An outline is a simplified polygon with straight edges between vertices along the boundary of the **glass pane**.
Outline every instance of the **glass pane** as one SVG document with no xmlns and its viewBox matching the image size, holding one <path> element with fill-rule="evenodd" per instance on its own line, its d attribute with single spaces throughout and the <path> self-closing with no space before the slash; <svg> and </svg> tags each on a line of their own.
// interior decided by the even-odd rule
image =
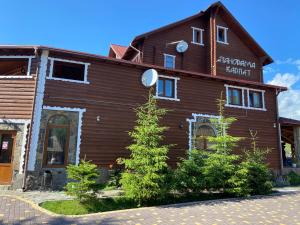
<svg viewBox="0 0 300 225">
<path fill-rule="evenodd" d="M 174 97 L 174 93 L 173 88 L 174 90 L 173 86 L 174 82 L 173 80 L 165 80 L 165 96 L 168 97 Z"/>
<path fill-rule="evenodd" d="M 253 107 L 258 108 L 262 108 L 262 94 L 258 92 L 250 92 L 250 106 Z"/>
<path fill-rule="evenodd" d="M 211 122 L 206 123 L 200 122 L 197 122 L 193 123 L 193 130 L 192 128 L 193 135 L 192 133 L 193 141 L 193 147 L 197 149 L 209 149 L 212 145 L 213 144 L 208 141 L 208 137 L 212 136 L 216 136 L 216 134 L 210 123 Z"/>
<path fill-rule="evenodd" d="M 167 55 L 165 57 L 165 67 L 168 68 L 174 68 L 175 67 L 174 62 L 174 60 L 175 58 L 171 56 Z"/>
<path fill-rule="evenodd" d="M 11 138 L 11 135 L 0 135 L 0 163 L 11 163 L 12 150 L 13 144 L 13 138 Z"/>
<path fill-rule="evenodd" d="M 65 124 L 69 124 L 69 121 L 65 116 L 61 115 L 56 115 L 50 118 L 48 123 L 51 124 L 58 124 L 56 125 Z"/>
<path fill-rule="evenodd" d="M 47 149 L 47 164 L 50 165 L 63 165 L 65 160 L 65 152 L 67 151 L 66 147 L 67 141 L 67 129 L 68 128 L 65 127 L 61 128 L 48 128 L 48 132 Z"/>
<path fill-rule="evenodd" d="M 242 94 L 241 90 L 237 89 L 230 88 L 228 92 L 229 104 L 233 105 L 237 105 L 242 106 Z"/>
<path fill-rule="evenodd" d="M 158 96 L 163 96 L 164 90 L 164 80 L 159 79 L 158 82 Z"/>
<path fill-rule="evenodd" d="M 218 41 L 223 42 L 225 42 L 225 34 L 224 29 L 219 28 L 218 31 Z"/>
</svg>

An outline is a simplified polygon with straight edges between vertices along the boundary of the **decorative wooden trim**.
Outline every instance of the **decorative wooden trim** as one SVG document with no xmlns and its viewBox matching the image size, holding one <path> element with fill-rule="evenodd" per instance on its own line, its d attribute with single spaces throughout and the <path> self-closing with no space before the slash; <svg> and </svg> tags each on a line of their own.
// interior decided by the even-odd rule
<svg viewBox="0 0 300 225">
<path fill-rule="evenodd" d="M 52 106 L 43 106 L 43 109 L 51 110 L 64 111 L 78 112 L 79 113 L 78 120 L 77 140 L 76 151 L 76 160 L 75 158 L 76 165 L 78 165 L 80 161 L 80 147 L 81 141 L 82 127 L 83 113 L 87 111 L 86 110 L 85 108 L 72 108 L 68 107 Z"/>
<path fill-rule="evenodd" d="M 38 77 L 36 94 L 35 99 L 34 114 L 33 118 L 32 131 L 30 146 L 28 165 L 28 170 L 30 171 L 34 171 L 35 167 L 36 160 L 36 156 L 38 144 L 39 133 L 41 116 L 43 103 L 45 86 L 46 76 L 47 67 L 48 61 L 48 57 L 49 51 L 47 50 L 43 50 L 41 57 L 41 59 Z"/>
<path fill-rule="evenodd" d="M 79 61 L 69 60 L 58 58 L 48 57 L 48 58 L 50 61 L 50 69 L 49 74 L 46 78 L 50 80 L 64 81 L 69 82 L 85 84 L 89 84 L 90 83 L 87 79 L 88 71 L 88 66 L 92 65 L 89 63 Z M 53 72 L 54 62 L 57 61 L 71 63 L 76 64 L 80 64 L 85 66 L 84 71 L 84 80 L 82 81 L 78 80 L 68 79 L 53 77 Z"/>
</svg>

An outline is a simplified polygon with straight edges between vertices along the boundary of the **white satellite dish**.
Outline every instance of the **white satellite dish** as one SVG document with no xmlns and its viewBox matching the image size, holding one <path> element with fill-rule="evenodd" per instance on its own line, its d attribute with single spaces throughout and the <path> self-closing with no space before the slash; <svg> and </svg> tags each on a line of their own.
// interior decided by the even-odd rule
<svg viewBox="0 0 300 225">
<path fill-rule="evenodd" d="M 158 74 L 156 70 L 152 69 L 149 69 L 145 71 L 142 76 L 142 83 L 145 87 L 149 87 L 153 86 L 157 81 L 158 79 Z"/>
<path fill-rule="evenodd" d="M 176 46 L 176 48 L 177 52 L 182 53 L 184 53 L 188 48 L 188 43 L 184 41 L 180 41 Z"/>
</svg>

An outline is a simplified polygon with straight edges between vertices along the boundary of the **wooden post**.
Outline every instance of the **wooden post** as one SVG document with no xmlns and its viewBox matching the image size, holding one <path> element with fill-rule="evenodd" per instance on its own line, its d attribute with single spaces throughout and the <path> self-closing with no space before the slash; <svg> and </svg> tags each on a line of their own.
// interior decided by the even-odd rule
<svg viewBox="0 0 300 225">
<path fill-rule="evenodd" d="M 300 164 L 300 126 L 295 127 L 293 128 L 294 138 L 295 153 L 295 157 L 297 165 L 299 166 Z"/>
</svg>

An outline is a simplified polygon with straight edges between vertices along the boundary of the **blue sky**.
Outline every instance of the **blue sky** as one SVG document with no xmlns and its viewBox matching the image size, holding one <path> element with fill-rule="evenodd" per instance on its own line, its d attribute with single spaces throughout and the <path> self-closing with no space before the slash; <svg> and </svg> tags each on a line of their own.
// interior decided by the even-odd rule
<svg viewBox="0 0 300 225">
<path fill-rule="evenodd" d="M 74 50 L 78 50 L 107 56 L 108 47 L 110 43 L 128 45 L 134 36 L 187 17 L 207 8 L 214 1 L 208 0 L 147 0 L 84 0 L 28 0 L 24 1 L 18 0 L 0 0 L 0 44 L 31 44 L 46 45 Z M 289 86 L 292 91 L 280 96 L 280 113 L 284 116 L 300 119 L 300 0 L 294 0 L 253 0 L 249 1 L 243 0 L 224 0 L 222 2 L 275 61 L 272 65 L 265 68 L 265 82 Z M 287 97 L 291 95 L 297 100 L 292 101 Z"/>
</svg>

